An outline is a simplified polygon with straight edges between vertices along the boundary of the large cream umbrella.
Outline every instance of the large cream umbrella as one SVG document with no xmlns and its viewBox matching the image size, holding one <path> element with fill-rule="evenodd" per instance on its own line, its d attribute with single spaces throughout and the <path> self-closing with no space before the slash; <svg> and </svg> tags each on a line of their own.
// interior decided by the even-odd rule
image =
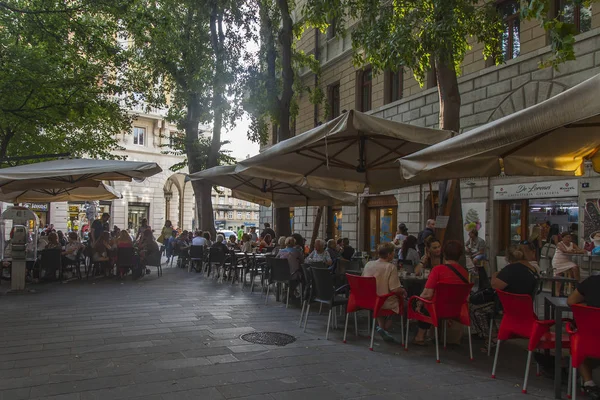
<svg viewBox="0 0 600 400">
<path fill-rule="evenodd" d="M 271 179 L 256 178 L 245 174 L 236 172 L 236 165 L 219 166 L 188 175 L 188 180 L 202 180 L 217 186 L 221 186 L 231 189 L 233 197 L 265 206 L 269 206 L 273 203 L 278 207 L 319 206 L 336 206 L 356 203 L 357 196 L 349 193 L 326 190 L 312 189 Z"/>
<path fill-rule="evenodd" d="M 98 200 L 110 200 L 122 198 L 122 195 L 112 187 L 101 182 L 97 181 L 84 181 L 85 186 L 73 188 L 59 188 L 49 189 L 32 186 L 28 189 L 11 192 L 6 192 L 0 189 L 0 201 L 10 203 L 39 202 L 77 201 Z"/>
<path fill-rule="evenodd" d="M 79 159 L 61 159 L 57 160 L 37 163 L 8 168 L 0 169 L 0 190 L 7 192 L 11 192 L 28 189 L 33 186 L 48 189 L 71 189 L 82 186 L 97 185 L 94 181 L 123 181 L 142 180 L 163 171 L 156 162 L 140 162 L 113 160 Z"/>
<path fill-rule="evenodd" d="M 600 173 L 600 74 L 582 83 L 543 102 L 477 128 L 400 159 L 401 171 L 406 185 L 453 178 L 490 177 L 502 175 L 541 176 L 579 176 L 583 174 L 585 161 L 590 159 L 596 171 Z"/>
<path fill-rule="evenodd" d="M 357 111 L 352 110 L 328 122 L 299 135 L 279 143 L 267 149 L 258 155 L 245 160 L 238 164 L 236 171 L 259 178 L 274 179 L 299 186 L 356 193 L 362 193 L 367 186 L 371 194 L 397 188 L 400 177 L 398 171 L 397 158 L 420 150 L 451 137 L 453 132 L 415 126 L 368 115 Z"/>
</svg>

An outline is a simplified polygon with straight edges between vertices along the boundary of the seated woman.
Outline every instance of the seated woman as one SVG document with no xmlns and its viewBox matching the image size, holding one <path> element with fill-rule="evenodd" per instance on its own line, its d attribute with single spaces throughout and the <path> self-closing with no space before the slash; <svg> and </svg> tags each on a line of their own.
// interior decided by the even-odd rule
<svg viewBox="0 0 600 400">
<path fill-rule="evenodd" d="M 127 231 L 124 230 L 120 231 L 120 232 L 116 242 L 117 252 L 119 248 L 133 248 L 133 242 L 131 237 Z M 119 271 L 119 276 L 122 277 L 126 274 L 126 272 L 124 268 L 120 268 Z M 116 258 L 115 261 L 117 261 Z"/>
<path fill-rule="evenodd" d="M 332 264 L 330 268 L 333 271 L 335 271 L 337 265 L 337 261 L 340 257 L 340 254 L 337 249 L 337 244 L 335 240 L 330 238 L 327 242 L 327 247 L 326 251 L 328 252 L 330 257 L 332 261 Z"/>
<path fill-rule="evenodd" d="M 425 285 L 425 288 L 419 297 L 428 300 L 432 300 L 435 296 L 435 292 L 438 284 L 443 283 L 458 284 L 462 284 L 468 281 L 468 274 L 465 268 L 460 265 L 458 261 L 463 254 L 462 244 L 458 241 L 450 240 L 445 245 L 443 249 L 443 256 L 444 264 L 437 265 L 432 269 Z M 431 324 L 420 321 L 418 323 L 419 329 L 413 343 L 420 346 L 425 346 L 425 335 Z M 427 315 L 426 310 L 421 307 L 420 312 Z M 422 306 L 417 302 L 417 310 Z"/>
<path fill-rule="evenodd" d="M 240 248 L 241 251 L 245 253 L 252 253 L 253 245 L 252 247 L 253 242 L 251 241 L 251 237 L 249 234 L 245 233 L 242 236 L 242 242 Z"/>
<path fill-rule="evenodd" d="M 419 255 L 417 249 L 417 239 L 414 235 L 409 235 L 403 242 L 401 249 L 398 254 L 398 259 L 402 262 L 403 266 L 406 271 L 410 272 L 414 271 L 414 268 L 419 265 L 420 261 Z"/>
<path fill-rule="evenodd" d="M 66 263 L 70 264 L 76 261 L 76 257 L 78 252 L 83 246 L 79 240 L 77 233 L 72 231 L 68 233 L 68 241 L 62 254 L 65 259 Z"/>
<path fill-rule="evenodd" d="M 306 262 L 310 264 L 315 263 L 323 263 L 327 267 L 331 266 L 333 261 L 329 253 L 325 248 L 325 242 L 321 239 L 315 239 L 314 249 L 306 259 Z"/>
<path fill-rule="evenodd" d="M 528 242 L 522 242 L 522 244 L 512 245 L 506 250 L 506 260 L 508 263 L 502 270 L 494 275 L 491 282 L 492 288 L 515 294 L 526 294 L 534 297 L 537 292 L 538 287 L 539 277 L 537 270 L 533 262 L 536 258 L 536 246 Z M 495 301 L 489 301 L 481 304 L 470 304 L 470 311 L 472 326 L 472 333 L 482 338 L 488 338 L 490 322 L 489 318 L 495 310 Z M 488 340 L 482 351 L 487 352 Z M 495 340 L 492 340 L 492 347 L 495 346 Z"/>
<path fill-rule="evenodd" d="M 228 254 L 229 252 L 229 250 L 227 246 L 224 242 L 224 237 L 222 234 L 218 234 L 216 238 L 216 240 L 212 245 L 211 247 L 214 248 L 220 249 L 224 254 Z"/>
<path fill-rule="evenodd" d="M 160 263 L 160 250 L 158 244 L 154 238 L 152 231 L 148 229 L 143 232 L 141 242 L 139 248 L 138 247 L 140 258 L 140 266 L 146 266 L 150 262 L 154 261 L 158 258 Z"/>
<path fill-rule="evenodd" d="M 237 238 L 235 235 L 231 235 L 229 238 L 228 242 L 227 240 L 227 245 L 230 249 L 235 250 L 240 250 L 240 246 L 237 242 Z"/>
<path fill-rule="evenodd" d="M 285 242 L 286 247 L 280 250 L 276 258 L 287 259 L 290 267 L 290 272 L 292 276 L 292 280 L 299 282 L 301 278 L 301 265 L 304 261 L 304 256 L 302 250 L 297 247 L 294 237 L 288 237 Z"/>
<path fill-rule="evenodd" d="M 58 236 L 56 232 L 51 232 L 47 235 L 48 243 L 45 248 L 48 249 L 61 249 L 62 247 L 59 242 Z"/>
<path fill-rule="evenodd" d="M 279 237 L 277 244 L 274 248 L 271 254 L 277 256 L 278 252 L 283 248 L 285 248 L 285 243 L 286 237 L 284 236 L 280 236 L 282 237 Z"/>
<path fill-rule="evenodd" d="M 585 252 L 572 242 L 572 237 L 570 233 L 566 233 L 562 235 L 560 242 L 558 242 L 554 256 L 552 260 L 552 265 L 555 276 L 563 276 L 573 278 L 579 281 L 580 279 L 580 271 L 578 265 L 572 261 L 571 256 L 577 254 L 584 254 Z M 562 286 L 562 282 L 557 282 L 555 296 L 559 296 Z"/>
<path fill-rule="evenodd" d="M 260 241 L 259 247 L 259 251 L 263 251 L 262 250 L 272 246 L 272 239 L 270 234 L 266 234 Z"/>
<path fill-rule="evenodd" d="M 378 251 L 379 259 L 375 261 L 369 261 L 365 266 L 362 276 L 376 278 L 376 285 L 377 295 L 382 296 L 392 292 L 397 295 L 387 298 L 381 309 L 393 310 L 395 313 L 399 313 L 399 299 L 403 299 L 405 292 L 400 283 L 395 265 L 392 262 L 395 251 L 395 247 L 393 243 L 383 243 L 378 246 Z M 377 320 L 378 325 L 376 329 L 383 339 L 388 342 L 393 342 L 394 338 L 387 332 L 390 329 L 392 321 L 388 320 L 384 317 L 378 317 Z"/>
<path fill-rule="evenodd" d="M 211 239 L 211 235 L 210 232 L 206 231 L 202 234 L 207 243 L 207 247 L 211 247 L 213 243 Z"/>
<path fill-rule="evenodd" d="M 100 237 L 93 246 L 93 250 L 92 261 L 100 264 L 100 270 L 103 271 L 105 276 L 109 276 L 111 270 L 110 257 L 110 252 L 111 248 L 110 243 L 110 235 L 108 231 L 104 231 Z"/>
<path fill-rule="evenodd" d="M 441 242 L 436 238 L 431 236 L 427 240 L 425 244 L 426 250 L 425 249 L 426 254 L 422 257 L 420 262 L 417 266 L 414 271 L 416 275 L 421 275 L 426 270 L 432 270 L 436 266 L 442 263 L 442 249 Z"/>
</svg>

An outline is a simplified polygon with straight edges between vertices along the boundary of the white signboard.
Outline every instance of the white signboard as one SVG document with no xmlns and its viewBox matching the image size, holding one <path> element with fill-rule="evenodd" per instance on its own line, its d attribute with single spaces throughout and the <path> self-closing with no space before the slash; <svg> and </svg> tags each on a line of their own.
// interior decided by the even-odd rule
<svg viewBox="0 0 600 400">
<path fill-rule="evenodd" d="M 550 181 L 531 183 L 502 185 L 494 186 L 494 200 L 526 199 L 535 198 L 571 197 L 578 195 L 578 184 L 577 180 L 563 180 L 559 181 Z"/>
<path fill-rule="evenodd" d="M 438 215 L 435 222 L 436 224 L 436 228 L 441 229 L 446 229 L 449 221 L 450 216 L 444 216 Z"/>
</svg>

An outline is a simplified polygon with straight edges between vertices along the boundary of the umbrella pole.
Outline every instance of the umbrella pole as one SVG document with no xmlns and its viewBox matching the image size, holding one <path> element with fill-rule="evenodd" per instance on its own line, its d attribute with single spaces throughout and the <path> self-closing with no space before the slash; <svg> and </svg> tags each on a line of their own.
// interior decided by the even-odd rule
<svg viewBox="0 0 600 400">
<path fill-rule="evenodd" d="M 324 206 L 319 206 L 317 212 L 314 223 L 313 228 L 311 240 L 310 244 L 310 248 L 311 252 L 314 250 L 314 245 L 319 233 L 319 228 L 321 223 L 322 217 L 322 215 L 324 211 Z"/>
<path fill-rule="evenodd" d="M 437 215 L 437 210 L 435 210 L 435 203 L 433 195 L 432 184 L 430 180 L 429 182 L 429 186 L 431 209 L 434 214 L 434 216 Z"/>
</svg>

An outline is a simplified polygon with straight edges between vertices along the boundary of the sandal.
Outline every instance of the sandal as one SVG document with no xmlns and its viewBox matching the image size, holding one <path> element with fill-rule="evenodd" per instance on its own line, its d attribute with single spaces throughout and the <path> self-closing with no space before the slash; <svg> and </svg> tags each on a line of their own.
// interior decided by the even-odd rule
<svg viewBox="0 0 600 400">
<path fill-rule="evenodd" d="M 423 340 L 424 341 L 414 340 L 412 342 L 413 345 L 424 347 L 427 346 L 426 342 Z"/>
</svg>

